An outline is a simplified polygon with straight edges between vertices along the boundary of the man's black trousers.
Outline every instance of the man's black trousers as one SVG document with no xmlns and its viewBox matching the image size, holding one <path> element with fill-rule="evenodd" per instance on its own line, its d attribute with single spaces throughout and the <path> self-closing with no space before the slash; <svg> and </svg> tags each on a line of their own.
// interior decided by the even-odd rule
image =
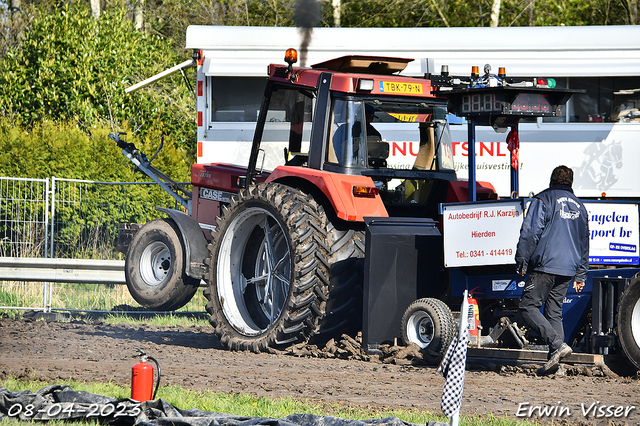
<svg viewBox="0 0 640 426">
<path fill-rule="evenodd" d="M 562 322 L 562 306 L 569 286 L 573 280 L 573 277 L 562 276 L 533 271 L 528 277 L 519 306 L 520 311 L 527 324 L 549 344 L 550 353 L 560 348 L 564 340 L 564 332 Z M 544 314 L 539 311 L 544 303 Z"/>
</svg>

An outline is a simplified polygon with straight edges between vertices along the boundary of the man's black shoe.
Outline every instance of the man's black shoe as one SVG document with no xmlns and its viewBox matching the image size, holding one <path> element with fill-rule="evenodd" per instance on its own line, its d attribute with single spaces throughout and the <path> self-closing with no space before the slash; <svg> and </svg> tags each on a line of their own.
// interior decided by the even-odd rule
<svg viewBox="0 0 640 426">
<path fill-rule="evenodd" d="M 573 350 L 564 342 L 559 348 L 550 355 L 548 362 L 544 364 L 544 366 L 538 369 L 537 372 L 538 375 L 546 375 L 554 372 L 558 369 L 559 365 L 561 359 L 571 354 Z"/>
</svg>

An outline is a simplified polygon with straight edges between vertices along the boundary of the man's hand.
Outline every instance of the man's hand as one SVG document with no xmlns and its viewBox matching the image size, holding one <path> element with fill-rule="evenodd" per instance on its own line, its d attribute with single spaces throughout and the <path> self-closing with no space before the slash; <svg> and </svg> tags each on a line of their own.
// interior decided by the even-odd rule
<svg viewBox="0 0 640 426">
<path fill-rule="evenodd" d="M 525 265 L 521 264 L 517 266 L 516 271 L 519 275 L 523 276 L 525 275 L 525 271 L 524 266 Z"/>
<path fill-rule="evenodd" d="M 585 285 L 585 283 L 583 282 L 574 281 L 573 285 L 573 289 L 577 292 L 581 292 Z"/>
</svg>

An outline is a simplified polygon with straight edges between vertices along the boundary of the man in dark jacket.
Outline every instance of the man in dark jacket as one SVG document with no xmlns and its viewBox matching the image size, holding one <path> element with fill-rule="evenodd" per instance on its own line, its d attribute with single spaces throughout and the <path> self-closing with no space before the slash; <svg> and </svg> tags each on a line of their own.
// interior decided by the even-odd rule
<svg viewBox="0 0 640 426">
<path fill-rule="evenodd" d="M 518 274 L 523 275 L 529 272 L 519 307 L 522 316 L 528 325 L 544 339 L 549 346 L 549 360 L 537 373 L 544 374 L 555 372 L 559 365 L 560 359 L 571 354 L 572 350 L 564 341 L 562 318 L 563 301 L 569 286 L 573 281 L 573 288 L 579 293 L 584 286 L 589 264 L 589 243 L 588 214 L 582 202 L 574 195 L 571 187 L 573 182 L 573 171 L 565 166 L 560 166 L 553 170 L 550 181 L 550 187 L 535 196 L 530 205 L 522 225 L 515 258 Z M 544 315 L 539 311 L 544 303 Z"/>
</svg>

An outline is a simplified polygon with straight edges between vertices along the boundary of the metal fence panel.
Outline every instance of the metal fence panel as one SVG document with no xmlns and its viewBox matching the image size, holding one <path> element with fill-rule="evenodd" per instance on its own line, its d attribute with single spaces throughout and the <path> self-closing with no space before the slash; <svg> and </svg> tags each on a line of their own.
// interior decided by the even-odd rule
<svg viewBox="0 0 640 426">
<path fill-rule="evenodd" d="M 124 270 L 125 262 L 120 260 L 74 259 L 50 258 L 28 258 L 0 257 L 0 280 L 26 281 L 37 282 L 47 281 L 69 283 L 122 285 L 126 283 Z"/>
<path fill-rule="evenodd" d="M 156 206 L 181 209 L 177 202 L 154 183 L 107 182 L 51 178 L 51 183 L 45 179 L 28 179 L 1 177 L 0 182 L 0 257 L 49 257 L 59 259 L 83 259 L 124 260 L 124 255 L 116 251 L 119 223 L 144 223 L 166 215 L 156 210 Z M 85 311 L 132 311 L 142 309 L 131 297 L 125 285 L 76 283 L 26 282 L 6 280 L 0 282 L 0 309 L 19 309 Z M 205 302 L 201 293 L 180 311 L 202 311 Z"/>
<path fill-rule="evenodd" d="M 48 254 L 49 192 L 49 180 L 43 179 L 31 179 L 0 177 L 0 256 L 7 257 L 44 257 Z M 0 284 L 0 308 L 9 309 L 29 309 L 46 310 L 46 303 L 48 291 L 47 283 L 3 281 Z"/>
<path fill-rule="evenodd" d="M 45 283 L 8 281 L 0 281 L 0 309 L 22 309 L 37 310 L 46 311 L 46 302 L 48 294 L 48 285 Z"/>
<path fill-rule="evenodd" d="M 0 256 L 7 257 L 46 257 L 48 240 L 47 236 L 48 228 L 49 196 L 49 181 L 41 179 L 28 179 L 0 177 Z"/>
<path fill-rule="evenodd" d="M 53 177 L 52 181 L 51 226 L 51 250 L 50 257 L 105 259 L 122 259 L 123 255 L 115 250 L 118 232 L 119 223 L 145 223 L 165 215 L 155 209 L 156 206 L 175 208 L 181 208 L 173 198 L 154 183 L 126 183 L 60 179 Z"/>
</svg>

